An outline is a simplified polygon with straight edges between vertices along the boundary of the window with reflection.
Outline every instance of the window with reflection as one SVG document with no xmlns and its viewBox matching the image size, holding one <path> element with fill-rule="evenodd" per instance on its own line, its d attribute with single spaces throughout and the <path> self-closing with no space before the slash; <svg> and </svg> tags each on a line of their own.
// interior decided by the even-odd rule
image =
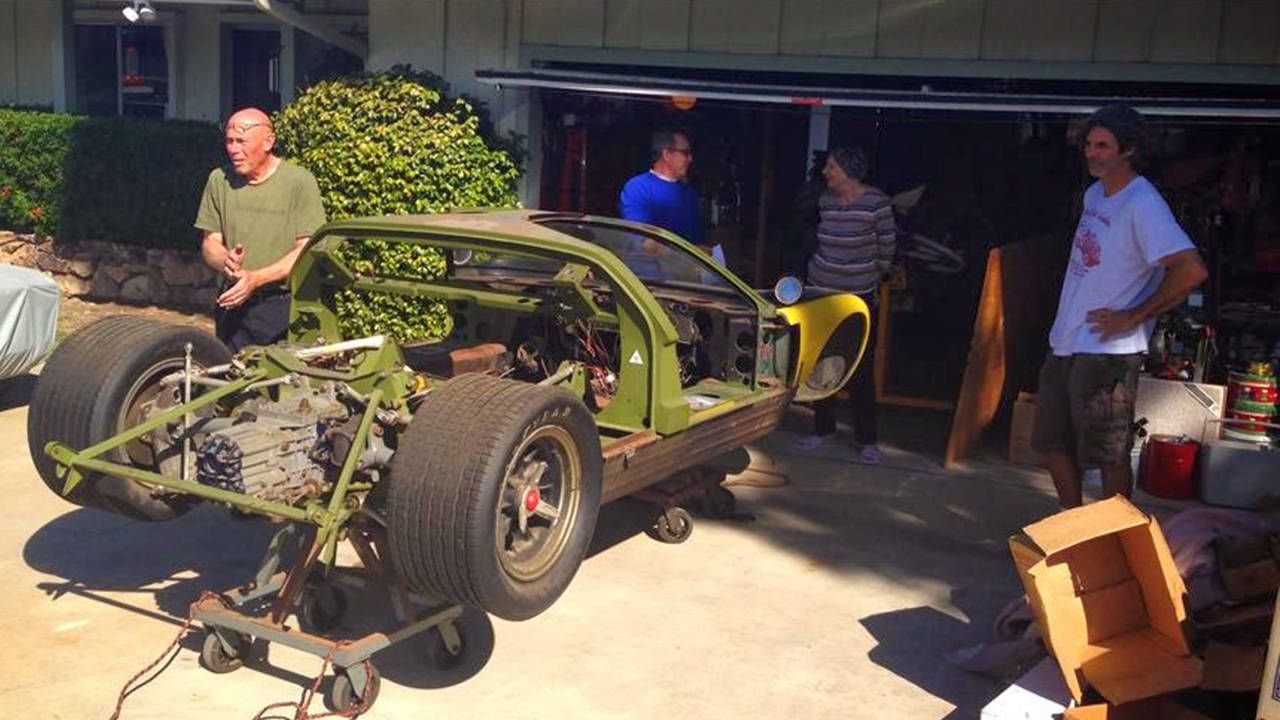
<svg viewBox="0 0 1280 720">
<path fill-rule="evenodd" d="M 75 53 L 76 105 L 79 112 L 91 115 L 106 116 L 165 117 L 169 98 L 169 64 L 164 35 L 165 27 L 155 26 L 77 25 L 74 32 Z"/>
</svg>

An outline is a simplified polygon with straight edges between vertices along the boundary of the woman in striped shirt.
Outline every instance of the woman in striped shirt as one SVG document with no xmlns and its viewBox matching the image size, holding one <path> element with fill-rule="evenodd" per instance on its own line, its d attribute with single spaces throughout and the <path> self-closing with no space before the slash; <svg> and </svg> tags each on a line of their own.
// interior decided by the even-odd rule
<svg viewBox="0 0 1280 720">
<path fill-rule="evenodd" d="M 896 240 L 893 211 L 888 196 L 878 189 L 865 184 L 868 173 L 867 158 L 861 149 L 842 147 L 830 151 L 823 172 L 828 187 L 817 205 L 820 219 L 817 230 L 817 249 L 808 262 L 808 282 L 813 285 L 857 294 L 872 307 L 874 319 L 880 279 L 889 269 L 894 255 Z M 877 436 L 873 367 L 875 326 L 870 329 L 868 345 L 861 364 L 847 388 L 850 393 L 854 442 L 863 463 L 878 463 L 880 458 Z M 835 432 L 838 400 L 832 398 L 815 404 L 815 433 L 801 439 L 801 447 L 815 449 Z"/>
</svg>

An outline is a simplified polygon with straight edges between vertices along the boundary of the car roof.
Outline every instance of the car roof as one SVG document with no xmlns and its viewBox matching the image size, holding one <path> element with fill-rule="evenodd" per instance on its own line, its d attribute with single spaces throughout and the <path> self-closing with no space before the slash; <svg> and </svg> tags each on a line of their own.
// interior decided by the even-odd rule
<svg viewBox="0 0 1280 720">
<path fill-rule="evenodd" d="M 633 228 L 638 232 L 676 237 L 681 243 L 672 247 L 687 254 L 697 252 L 687 241 L 657 227 L 633 221 L 574 212 L 565 212 L 536 209 L 476 209 L 472 210 L 436 214 L 390 215 L 338 220 L 324 226 L 316 236 L 347 232 L 412 231 L 418 229 L 432 233 L 456 233 L 463 236 L 503 235 L 525 241 L 543 241 L 545 248 L 557 250 L 584 258 L 607 256 L 616 259 L 610 251 L 573 235 L 555 230 L 543 223 L 550 221 L 595 223 L 621 229 Z M 715 268 L 732 286 L 759 303 L 759 298 L 742 280 L 720 268 Z"/>
<path fill-rule="evenodd" d="M 384 228 L 407 229 L 418 228 L 447 231 L 509 234 L 533 239 L 578 240 L 570 236 L 553 230 L 536 221 L 555 219 L 578 221 L 603 221 L 611 223 L 634 224 L 639 229 L 640 224 L 609 218 L 596 217 L 577 213 L 564 213 L 533 209 L 513 209 L 509 210 L 480 210 L 434 214 L 391 215 L 354 218 L 329 223 L 328 230 L 333 231 L 345 228 Z"/>
</svg>

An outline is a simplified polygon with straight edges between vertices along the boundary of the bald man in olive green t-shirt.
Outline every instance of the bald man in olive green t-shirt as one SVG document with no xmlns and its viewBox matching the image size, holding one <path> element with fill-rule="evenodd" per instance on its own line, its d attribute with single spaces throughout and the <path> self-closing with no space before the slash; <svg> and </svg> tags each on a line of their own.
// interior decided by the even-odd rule
<svg viewBox="0 0 1280 720">
<path fill-rule="evenodd" d="M 217 336 L 235 352 L 248 345 L 266 345 L 280 340 L 288 329 L 289 293 L 284 283 L 307 240 L 326 221 L 316 179 L 305 169 L 273 154 L 275 138 L 270 119 L 263 111 L 249 107 L 233 114 L 225 124 L 224 144 L 233 172 L 229 173 L 223 168 L 213 169 L 206 182 L 195 226 L 203 231 L 202 252 L 206 263 L 224 276 L 224 291 L 218 296 L 215 317 Z"/>
</svg>

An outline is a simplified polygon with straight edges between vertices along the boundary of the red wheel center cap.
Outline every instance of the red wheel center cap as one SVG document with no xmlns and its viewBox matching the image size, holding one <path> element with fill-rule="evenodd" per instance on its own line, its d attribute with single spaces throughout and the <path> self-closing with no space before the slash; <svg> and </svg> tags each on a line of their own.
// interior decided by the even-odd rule
<svg viewBox="0 0 1280 720">
<path fill-rule="evenodd" d="M 537 488 L 530 488 L 526 493 L 524 497 L 524 503 L 526 510 L 531 512 L 537 509 L 540 502 L 540 495 Z"/>
</svg>

